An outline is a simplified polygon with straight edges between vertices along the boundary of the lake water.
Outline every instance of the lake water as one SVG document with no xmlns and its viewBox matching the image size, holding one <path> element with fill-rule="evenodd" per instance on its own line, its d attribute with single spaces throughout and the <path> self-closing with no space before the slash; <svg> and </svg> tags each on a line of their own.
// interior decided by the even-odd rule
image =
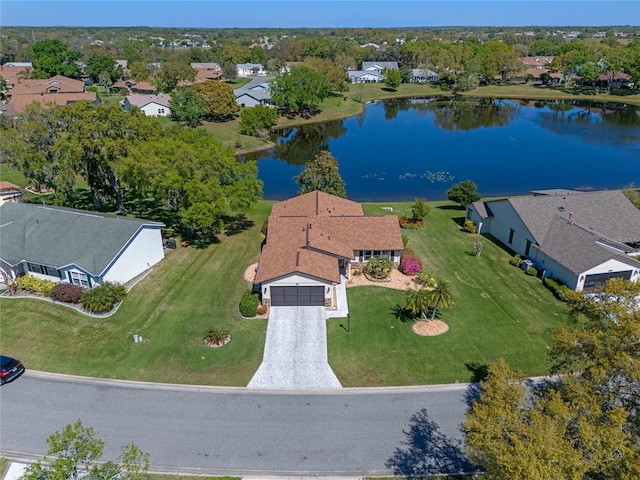
<svg viewBox="0 0 640 480">
<path fill-rule="evenodd" d="M 304 164 L 322 149 L 328 149 L 338 161 L 341 175 L 345 181 L 348 198 L 357 201 L 410 201 L 419 196 L 434 200 L 444 199 L 451 184 L 466 180 L 475 181 L 482 196 L 517 195 L 540 189 L 561 188 L 584 190 L 616 189 L 632 183 L 640 187 L 640 109 L 633 106 L 562 101 L 512 101 L 483 98 L 462 100 L 435 98 L 385 100 L 368 104 L 360 115 L 342 120 L 281 131 L 274 136 L 276 147 L 249 157 L 258 159 L 259 177 L 264 181 L 264 199 L 279 200 L 295 196 L 298 188 L 294 178 L 304 168 Z"/>
</svg>

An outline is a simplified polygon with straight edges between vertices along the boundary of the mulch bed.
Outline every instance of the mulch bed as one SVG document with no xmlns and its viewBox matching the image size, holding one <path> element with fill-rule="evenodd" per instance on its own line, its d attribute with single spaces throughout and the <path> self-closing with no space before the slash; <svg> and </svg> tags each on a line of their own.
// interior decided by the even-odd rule
<svg viewBox="0 0 640 480">
<path fill-rule="evenodd" d="M 412 331 L 418 335 L 423 336 L 435 336 L 440 335 L 448 331 L 449 327 L 447 324 L 439 320 L 434 319 L 428 321 L 420 320 L 415 322 L 412 327 Z"/>
</svg>

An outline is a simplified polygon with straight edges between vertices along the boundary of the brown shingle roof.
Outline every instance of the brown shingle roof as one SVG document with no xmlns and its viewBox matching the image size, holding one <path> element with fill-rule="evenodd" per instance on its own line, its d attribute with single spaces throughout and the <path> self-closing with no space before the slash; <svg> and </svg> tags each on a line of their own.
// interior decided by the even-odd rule
<svg viewBox="0 0 640 480">
<path fill-rule="evenodd" d="M 364 216 L 361 205 L 354 202 L 320 192 L 313 192 L 274 205 L 269 221 L 267 242 L 262 253 L 255 281 L 260 283 L 296 273 L 301 273 L 317 278 L 333 282 L 340 282 L 337 257 L 352 259 L 356 250 L 403 250 L 403 244 L 397 216 Z M 340 212 L 359 212 L 354 215 L 340 215 Z M 313 211 L 311 215 L 302 215 L 308 211 Z M 284 211 L 289 215 L 277 216 Z"/>
<path fill-rule="evenodd" d="M 11 92 L 11 96 L 23 95 L 63 93 L 81 93 L 85 92 L 85 86 L 84 82 L 59 75 L 46 79 L 36 79 L 24 80 L 15 84 Z"/>
<path fill-rule="evenodd" d="M 5 113 L 9 116 L 14 115 L 18 115 L 25 112 L 27 105 L 34 103 L 48 104 L 51 103 L 57 106 L 62 106 L 75 103 L 79 101 L 88 101 L 98 105 L 99 99 L 96 92 L 85 92 L 83 93 L 67 93 L 45 94 L 19 95 L 11 97 Z"/>
<path fill-rule="evenodd" d="M 319 191 L 315 191 L 277 203 L 273 206 L 271 215 L 274 216 L 347 216 L 364 215 L 362 207 L 359 203 L 355 202 Z"/>
</svg>

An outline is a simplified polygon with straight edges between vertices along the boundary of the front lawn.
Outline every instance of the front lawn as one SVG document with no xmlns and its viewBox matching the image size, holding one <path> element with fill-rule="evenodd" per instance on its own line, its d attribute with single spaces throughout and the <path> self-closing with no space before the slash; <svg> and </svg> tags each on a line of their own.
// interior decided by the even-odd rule
<svg viewBox="0 0 640 480">
<path fill-rule="evenodd" d="M 107 318 L 90 318 L 67 308 L 38 300 L 0 298 L 2 353 L 18 357 L 31 369 L 100 377 L 191 384 L 246 386 L 262 360 L 267 321 L 242 319 L 237 311 L 240 295 L 250 285 L 242 279 L 245 268 L 258 260 L 262 238 L 259 230 L 273 203 L 262 201 L 247 216 L 255 223 L 251 228 L 231 236 L 221 236 L 221 241 L 206 248 L 177 248 L 131 291 L 116 314 Z M 356 287 L 348 289 L 351 318 L 350 333 L 340 326 L 346 319 L 328 321 L 329 362 L 345 387 L 467 382 L 487 364 L 502 356 L 529 375 L 547 374 L 546 352 L 553 330 L 565 321 L 565 308 L 538 281 L 507 263 L 511 255 L 486 239 L 482 257 L 471 256 L 474 237 L 459 231 L 458 224 L 465 211 L 452 209 L 448 202 L 433 203 L 424 230 L 403 232 L 410 238 L 409 244 L 419 255 L 427 269 L 451 281 L 458 303 L 439 316 L 451 329 L 439 337 L 419 337 L 411 332 L 411 323 L 394 314 L 395 307 L 404 305 L 404 292 L 378 287 Z M 209 325 L 231 330 L 232 342 L 221 348 L 207 348 L 201 342 Z M 409 204 L 365 204 L 367 214 L 389 214 L 381 206 L 392 206 L 395 214 L 408 214 Z M 142 335 L 149 343 L 132 343 L 133 334 Z"/>
<path fill-rule="evenodd" d="M 329 358 L 332 367 L 344 386 L 435 384 L 470 381 L 478 378 L 487 364 L 503 356 L 513 367 L 531 375 L 548 374 L 547 353 L 553 331 L 565 321 L 566 307 L 555 299 L 539 280 L 508 264 L 511 254 L 486 239 L 481 257 L 472 256 L 473 242 L 478 236 L 464 233 L 457 227 L 465 212 L 446 202 L 431 202 L 432 209 L 425 221 L 426 227 L 417 231 L 402 230 L 409 238 L 409 247 L 413 248 L 422 260 L 424 268 L 451 282 L 457 302 L 454 307 L 440 311 L 438 317 L 450 326 L 449 332 L 437 337 L 421 337 L 411 332 L 411 323 L 397 314 L 397 306 L 404 307 L 404 292 L 380 287 L 356 287 L 347 289 L 351 316 L 351 330 L 348 334 L 340 325 L 346 322 L 341 319 L 330 321 L 328 326 Z M 409 214 L 409 204 L 365 204 L 366 214 L 386 214 L 381 206 L 393 206 L 395 215 Z"/>
<path fill-rule="evenodd" d="M 256 223 L 250 229 L 229 237 L 221 236 L 221 242 L 200 250 L 192 246 L 169 251 L 165 259 L 131 291 L 115 315 L 107 318 L 93 318 L 82 315 L 68 308 L 39 300 L 0 299 L 0 327 L 3 353 L 20 358 L 29 369 L 102 377 L 161 382 L 213 385 L 246 386 L 262 360 L 267 321 L 241 319 L 237 306 L 242 292 L 251 285 L 242 279 L 245 268 L 258 260 L 261 237 L 259 230 L 263 220 L 270 210 L 270 204 L 262 201 L 248 217 Z M 202 341 L 209 325 L 229 329 L 233 338 L 229 344 L 221 348 L 207 348 Z M 148 343 L 132 343 L 134 333 L 148 339 Z"/>
</svg>

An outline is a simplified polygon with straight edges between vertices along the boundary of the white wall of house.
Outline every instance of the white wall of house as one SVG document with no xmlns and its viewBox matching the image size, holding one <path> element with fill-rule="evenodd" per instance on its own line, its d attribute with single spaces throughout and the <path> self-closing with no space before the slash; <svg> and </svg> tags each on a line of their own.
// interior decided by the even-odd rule
<svg viewBox="0 0 640 480">
<path fill-rule="evenodd" d="M 625 262 L 618 259 L 612 259 L 604 263 L 586 271 L 581 273 L 578 279 L 576 290 L 582 290 L 587 275 L 607 273 L 623 272 L 632 271 L 631 278 L 632 281 L 636 281 L 640 280 L 640 272 L 637 266 Z"/>
<path fill-rule="evenodd" d="M 263 303 L 270 303 L 271 297 L 270 292 L 270 286 L 323 286 L 325 289 L 325 300 L 333 300 L 333 286 L 332 282 L 315 278 L 304 274 L 293 274 L 263 283 L 261 285 L 262 290 L 261 292 Z M 269 299 L 269 302 L 264 301 Z"/>
<path fill-rule="evenodd" d="M 150 102 L 150 103 L 141 107 L 141 111 L 147 116 L 154 117 L 162 117 L 171 115 L 171 109 L 168 107 L 154 102 Z"/>
<path fill-rule="evenodd" d="M 568 287 L 575 290 L 578 283 L 579 275 L 571 271 L 561 264 L 541 251 L 534 247 L 531 251 L 530 259 L 533 263 L 535 268 L 540 272 L 544 271 L 543 278 L 548 278 L 550 277 L 560 281 Z"/>
<path fill-rule="evenodd" d="M 525 256 L 530 256 L 526 253 L 527 247 L 527 242 L 534 243 L 533 237 L 520 218 L 514 211 L 510 204 L 506 201 L 491 202 L 491 208 L 493 215 L 488 223 L 486 218 L 481 232 L 485 233 L 489 233 L 519 254 Z"/>
<path fill-rule="evenodd" d="M 119 254 L 105 270 L 102 276 L 103 281 L 118 283 L 125 283 L 152 267 L 164 258 L 164 251 L 160 227 L 142 227 L 138 232 L 122 250 Z"/>
</svg>

